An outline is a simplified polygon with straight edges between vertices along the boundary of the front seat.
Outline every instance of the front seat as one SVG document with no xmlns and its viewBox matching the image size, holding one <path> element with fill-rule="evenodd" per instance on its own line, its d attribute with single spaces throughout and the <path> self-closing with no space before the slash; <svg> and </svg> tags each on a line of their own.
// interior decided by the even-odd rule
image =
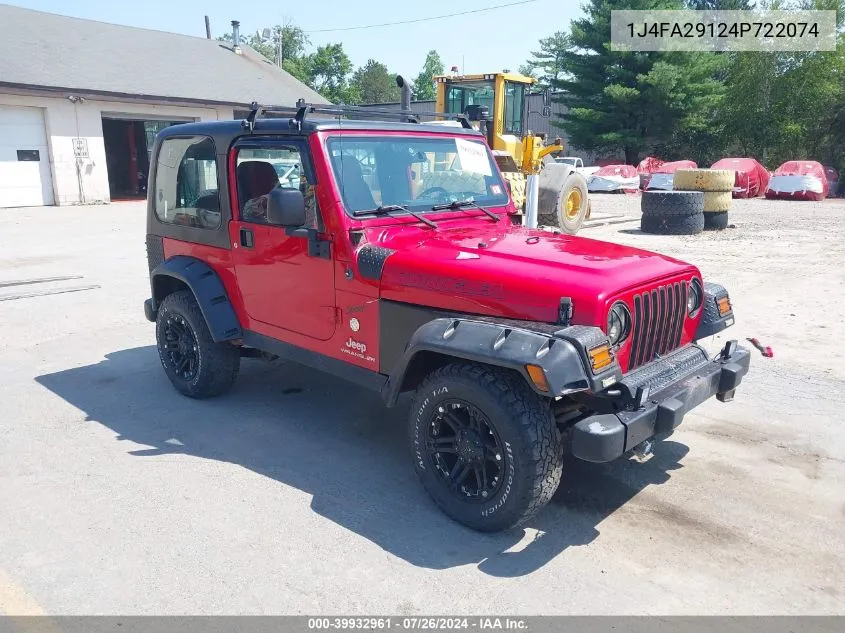
<svg viewBox="0 0 845 633">
<path fill-rule="evenodd" d="M 272 165 L 265 161 L 244 161 L 237 166 L 237 177 L 240 206 L 241 210 L 247 201 L 268 194 L 271 190 L 279 185 L 278 175 Z"/>
<path fill-rule="evenodd" d="M 340 186 L 341 195 L 345 204 L 349 207 L 349 211 L 369 210 L 377 207 L 370 188 L 364 179 L 360 163 L 352 156 L 341 156 L 334 159 L 335 169 Z"/>
</svg>

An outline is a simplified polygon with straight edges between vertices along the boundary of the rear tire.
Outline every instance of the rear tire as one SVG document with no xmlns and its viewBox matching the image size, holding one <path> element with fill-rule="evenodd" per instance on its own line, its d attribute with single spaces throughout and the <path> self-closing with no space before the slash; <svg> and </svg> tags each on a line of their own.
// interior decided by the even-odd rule
<svg viewBox="0 0 845 633">
<path fill-rule="evenodd" d="M 696 191 L 646 191 L 641 194 L 641 209 L 644 216 L 684 216 L 700 214 L 704 208 L 704 194 Z"/>
<path fill-rule="evenodd" d="M 730 210 L 732 202 L 732 192 L 704 192 L 704 206 L 703 211 L 706 213 L 725 212 Z"/>
<path fill-rule="evenodd" d="M 662 235 L 692 235 L 700 233 L 704 230 L 704 214 L 700 212 L 695 214 L 685 215 L 643 215 L 641 221 L 641 232 Z"/>
<path fill-rule="evenodd" d="M 447 365 L 431 373 L 418 388 L 410 410 L 409 431 L 416 472 L 422 484 L 433 500 L 450 518 L 475 530 L 489 532 L 510 529 L 526 522 L 548 503 L 559 485 L 562 472 L 562 442 L 547 401 L 533 391 L 519 374 L 484 366 L 463 363 Z"/>
<path fill-rule="evenodd" d="M 192 398 L 202 399 L 222 394 L 231 387 L 239 371 L 240 359 L 239 349 L 227 342 L 215 343 L 212 337 L 200 308 L 191 292 L 184 290 L 167 295 L 159 307 L 156 322 L 156 334 L 159 356 L 166 374 L 175 388 L 182 394 Z"/>
<path fill-rule="evenodd" d="M 725 192 L 732 191 L 735 181 L 735 171 L 731 170 L 697 169 L 680 169 L 675 172 L 673 179 L 673 185 L 676 190 L 717 192 Z"/>
<path fill-rule="evenodd" d="M 727 211 L 721 212 L 704 212 L 704 230 L 723 230 L 727 228 L 729 220 Z"/>
<path fill-rule="evenodd" d="M 576 234 L 583 224 L 590 210 L 589 195 L 586 180 L 582 175 L 576 172 L 572 172 L 567 175 L 560 186 L 556 185 L 559 180 L 554 172 L 556 168 L 561 169 L 567 166 L 550 164 L 544 167 L 540 175 L 541 180 L 538 201 L 538 224 L 542 225 L 559 227 L 565 234 Z"/>
</svg>

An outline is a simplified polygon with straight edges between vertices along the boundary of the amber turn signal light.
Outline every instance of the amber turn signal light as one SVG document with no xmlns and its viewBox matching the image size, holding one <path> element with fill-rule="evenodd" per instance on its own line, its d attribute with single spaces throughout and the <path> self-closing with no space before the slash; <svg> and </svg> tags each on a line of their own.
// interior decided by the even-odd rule
<svg viewBox="0 0 845 633">
<path fill-rule="evenodd" d="M 603 344 L 589 350 L 588 354 L 589 356 L 593 373 L 599 373 L 599 372 L 612 364 L 614 359 L 609 344 Z"/>
<path fill-rule="evenodd" d="M 549 392 L 550 388 L 546 378 L 544 370 L 538 365 L 529 364 L 525 366 L 527 372 L 532 381 L 537 389 L 543 392 Z"/>
<path fill-rule="evenodd" d="M 716 300 L 720 316 L 724 316 L 731 312 L 732 308 L 729 297 L 725 296 Z"/>
</svg>

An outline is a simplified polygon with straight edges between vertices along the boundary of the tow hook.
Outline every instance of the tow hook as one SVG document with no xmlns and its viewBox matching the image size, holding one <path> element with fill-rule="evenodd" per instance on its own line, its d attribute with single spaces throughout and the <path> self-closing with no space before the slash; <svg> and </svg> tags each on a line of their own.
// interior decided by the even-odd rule
<svg viewBox="0 0 845 633">
<path fill-rule="evenodd" d="M 637 445 L 634 449 L 634 454 L 639 460 L 643 461 L 649 458 L 653 454 L 654 442 L 652 439 L 647 439 Z"/>
</svg>

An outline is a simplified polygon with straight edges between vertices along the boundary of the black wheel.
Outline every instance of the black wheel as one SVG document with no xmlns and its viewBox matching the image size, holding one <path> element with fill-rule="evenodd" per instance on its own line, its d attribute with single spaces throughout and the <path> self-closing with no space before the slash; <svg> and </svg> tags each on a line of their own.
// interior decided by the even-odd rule
<svg viewBox="0 0 845 633">
<path fill-rule="evenodd" d="M 667 215 L 663 216 L 655 215 L 643 215 L 641 219 L 641 230 L 645 233 L 664 235 L 693 235 L 702 232 L 704 228 L 704 213 L 700 213 L 688 215 Z"/>
<path fill-rule="evenodd" d="M 704 230 L 725 230 L 728 226 L 728 214 L 727 210 L 722 212 L 704 212 Z"/>
<path fill-rule="evenodd" d="M 416 471 L 423 485 L 436 504 L 451 518 L 475 530 L 490 532 L 516 527 L 529 519 L 548 503 L 558 486 L 562 472 L 562 443 L 547 401 L 531 390 L 521 376 L 479 365 L 453 364 L 437 370 L 428 376 L 418 388 L 411 410 L 409 426 Z"/>
<path fill-rule="evenodd" d="M 156 328 L 157 344 L 160 360 L 168 377 L 176 389 L 184 395 L 194 398 L 205 398 L 219 395 L 230 388 L 238 373 L 240 361 L 239 349 L 227 342 L 214 343 L 202 313 L 192 293 L 185 290 L 170 294 L 162 302 L 157 313 Z"/>
<path fill-rule="evenodd" d="M 704 208 L 704 193 L 699 191 L 644 191 L 641 195 L 641 209 L 644 216 L 683 216 L 703 213 Z"/>
</svg>

